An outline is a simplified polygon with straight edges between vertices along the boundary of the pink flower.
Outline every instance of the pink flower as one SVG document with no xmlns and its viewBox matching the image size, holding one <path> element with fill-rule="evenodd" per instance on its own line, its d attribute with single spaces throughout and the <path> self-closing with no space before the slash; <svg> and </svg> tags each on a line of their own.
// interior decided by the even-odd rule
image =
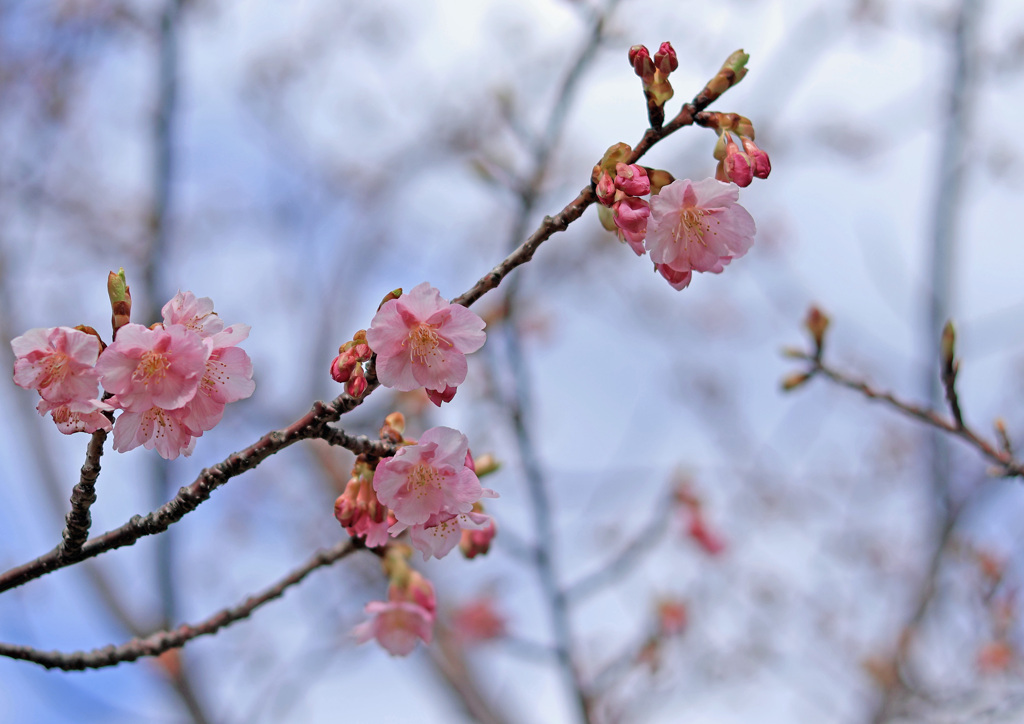
<svg viewBox="0 0 1024 724">
<path fill-rule="evenodd" d="M 492 523 L 491 517 L 482 513 L 471 512 L 462 514 L 442 513 L 433 515 L 422 524 L 410 525 L 400 522 L 391 526 L 390 531 L 394 537 L 406 530 L 409 531 L 410 540 L 414 548 L 422 553 L 424 562 L 432 557 L 443 558 L 461 541 L 464 530 L 486 530 Z"/>
<path fill-rule="evenodd" d="M 42 415 L 50 413 L 60 432 L 67 434 L 78 432 L 92 433 L 98 430 L 102 429 L 108 432 L 112 429 L 112 423 L 103 412 L 114 410 L 112 406 L 96 399 L 88 400 L 73 400 L 63 403 L 50 402 L 44 399 L 37 404 L 37 411 Z"/>
<path fill-rule="evenodd" d="M 464 464 L 468 449 L 468 439 L 461 433 L 448 427 L 438 427 L 425 431 L 417 444 L 401 447 L 393 457 L 382 460 L 377 467 L 372 482 L 379 501 L 390 508 L 399 522 L 406 525 L 425 524 L 431 516 L 443 513 L 455 514 L 469 512 L 473 505 L 484 493 L 476 474 Z"/>
<path fill-rule="evenodd" d="M 692 271 L 718 273 L 733 259 L 743 256 L 753 244 L 755 225 L 749 213 L 737 203 L 738 187 L 709 178 L 698 182 L 683 179 L 674 181 L 651 198 L 651 219 L 648 227 L 645 244 L 659 272 L 678 290 L 690 283 L 688 276 Z"/>
<path fill-rule="evenodd" d="M 250 325 L 236 324 L 221 330 L 207 338 L 206 344 L 212 348 L 195 395 L 185 406 L 184 422 L 191 428 L 200 432 L 212 429 L 221 419 L 226 404 L 250 397 L 256 387 L 252 379 L 253 370 L 251 361 L 246 352 L 236 346 L 248 337 Z"/>
<path fill-rule="evenodd" d="M 117 396 L 116 406 L 135 412 L 143 412 L 154 406 L 171 410 L 182 407 L 194 397 L 204 374 L 211 349 L 196 333 L 181 325 L 175 324 L 165 328 L 148 329 L 140 324 L 127 324 L 118 331 L 117 339 L 104 352 L 96 366 L 105 389 Z"/>
<path fill-rule="evenodd" d="M 443 393 L 448 386 L 457 387 L 465 380 L 468 368 L 465 355 L 480 349 L 486 338 L 483 319 L 462 305 L 453 305 L 442 299 L 437 289 L 424 282 L 397 299 L 390 300 L 379 309 L 366 333 L 367 343 L 377 355 L 376 372 L 382 385 L 404 391 L 411 391 L 422 386 Z"/>
<path fill-rule="evenodd" d="M 198 334 L 203 338 L 215 335 L 224 328 L 224 323 L 217 314 L 213 311 L 214 305 L 209 297 L 196 298 L 193 292 L 189 291 L 183 292 L 179 291 L 161 310 L 164 325 L 182 324 Z"/>
<path fill-rule="evenodd" d="M 24 388 L 37 390 L 43 400 L 54 403 L 93 400 L 97 397 L 99 376 L 95 367 L 101 348 L 100 340 L 93 335 L 68 327 L 58 327 L 47 329 L 33 329 L 10 341 L 16 359 L 14 369 L 14 382 Z"/>
<path fill-rule="evenodd" d="M 452 629 L 460 641 L 465 644 L 477 643 L 504 637 L 508 631 L 505 617 L 497 611 L 493 599 L 487 595 L 465 603 L 457 608 L 452 615 Z"/>
<path fill-rule="evenodd" d="M 185 423 L 183 410 L 169 410 L 156 406 L 140 411 L 123 410 L 117 418 L 113 434 L 114 449 L 119 452 L 126 452 L 141 445 L 146 449 L 155 449 L 164 459 L 176 459 L 179 454 L 189 457 L 194 449 L 195 438 L 202 434 L 202 430 L 194 430 Z"/>
<path fill-rule="evenodd" d="M 375 638 L 381 646 L 394 656 L 405 656 L 412 652 L 418 640 L 422 640 L 429 645 L 432 639 L 433 615 L 421 606 L 414 603 L 403 601 L 375 601 L 367 604 L 364 611 L 373 617 L 354 628 L 353 633 L 360 644 Z"/>
</svg>

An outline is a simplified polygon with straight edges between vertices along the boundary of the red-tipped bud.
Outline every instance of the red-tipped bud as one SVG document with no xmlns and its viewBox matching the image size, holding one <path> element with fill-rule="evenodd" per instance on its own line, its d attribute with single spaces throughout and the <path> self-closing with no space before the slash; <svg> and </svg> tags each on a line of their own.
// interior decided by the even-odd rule
<svg viewBox="0 0 1024 724">
<path fill-rule="evenodd" d="M 650 180 L 645 169 L 643 167 L 633 164 L 618 163 L 616 166 L 616 175 L 614 179 L 614 185 L 630 196 L 643 196 L 650 193 Z"/>
<path fill-rule="evenodd" d="M 805 329 L 809 332 L 815 344 L 816 348 L 820 351 L 823 347 L 824 337 L 830 323 L 830 318 L 815 306 L 812 306 L 808 311 L 804 324 Z"/>
<path fill-rule="evenodd" d="M 356 367 L 353 371 L 352 375 L 345 384 L 345 390 L 347 394 L 354 398 L 360 398 L 364 393 L 367 387 L 367 382 L 361 367 Z"/>
<path fill-rule="evenodd" d="M 646 200 L 628 196 L 621 199 L 613 205 L 614 217 L 614 222 L 618 228 L 621 238 L 626 241 L 638 256 L 644 253 L 643 242 L 646 236 L 648 219 L 650 215 L 650 206 Z"/>
<path fill-rule="evenodd" d="M 753 140 L 747 137 L 741 137 L 744 150 L 752 163 L 754 176 L 761 179 L 765 179 L 769 176 L 771 169 L 771 165 L 770 160 L 767 154 L 755 144 Z"/>
<path fill-rule="evenodd" d="M 446 389 L 442 392 L 430 389 L 425 389 L 427 395 L 431 402 L 440 408 L 443 403 L 451 402 L 457 392 L 457 388 L 446 384 Z"/>
<path fill-rule="evenodd" d="M 330 373 L 333 379 L 339 383 L 344 383 L 349 380 L 357 362 L 349 352 L 343 352 L 334 358 L 331 364 Z"/>
<path fill-rule="evenodd" d="M 655 65 L 646 46 L 642 45 L 634 45 L 629 50 L 629 60 L 637 76 L 641 78 L 646 85 L 653 82 L 655 69 Z"/>
<path fill-rule="evenodd" d="M 741 188 L 749 185 L 753 178 L 753 169 L 750 157 L 741 151 L 730 135 L 727 137 L 725 158 L 720 163 L 727 180 L 737 184 Z"/>
<path fill-rule="evenodd" d="M 659 49 L 655 54 L 653 59 L 655 67 L 665 76 L 677 69 L 679 64 L 676 53 L 670 43 L 666 41 L 662 43 Z"/>
</svg>

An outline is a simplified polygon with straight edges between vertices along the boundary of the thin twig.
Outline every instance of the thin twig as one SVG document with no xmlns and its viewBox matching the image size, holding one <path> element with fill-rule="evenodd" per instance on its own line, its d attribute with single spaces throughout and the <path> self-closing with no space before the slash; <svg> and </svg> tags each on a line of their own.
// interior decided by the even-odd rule
<svg viewBox="0 0 1024 724">
<path fill-rule="evenodd" d="M 343 447 L 356 454 L 368 454 L 380 458 L 384 458 L 394 456 L 396 452 L 396 446 L 389 443 L 364 436 L 353 436 L 340 429 L 326 426 L 320 432 L 318 436 L 329 444 Z"/>
<path fill-rule="evenodd" d="M 895 409 L 932 427 L 946 432 L 966 442 L 999 467 L 999 474 L 1005 477 L 1024 477 L 1024 462 L 1019 461 L 1007 452 L 1000 450 L 984 439 L 970 427 L 958 425 L 955 420 L 951 420 L 928 408 L 901 400 L 889 392 L 876 389 L 864 381 L 850 377 L 808 354 L 796 354 L 792 357 L 805 360 L 811 363 L 810 374 L 815 375 L 819 374 L 841 386 L 857 391 L 868 399 L 880 401 Z"/>
<path fill-rule="evenodd" d="M 148 656 L 156 656 L 170 649 L 179 647 L 198 636 L 210 634 L 248 616 L 256 609 L 268 602 L 282 596 L 286 589 L 299 583 L 316 569 L 327 566 L 348 555 L 360 547 L 351 540 L 344 540 L 331 548 L 318 551 L 308 562 L 282 579 L 278 583 L 259 594 L 248 598 L 239 605 L 225 609 L 197 624 L 184 624 L 173 630 L 159 632 L 143 638 L 137 638 L 119 646 L 110 646 L 90 651 L 65 652 L 53 651 L 41 651 L 31 647 L 0 643 L 0 655 L 36 663 L 48 669 L 57 668 L 67 671 L 104 668 Z"/>
<path fill-rule="evenodd" d="M 599 568 L 566 587 L 566 597 L 570 603 L 575 603 L 608 585 L 622 580 L 622 576 L 630 570 L 635 569 L 638 559 L 651 548 L 653 542 L 659 538 L 667 527 L 673 508 L 671 494 L 657 503 L 654 514 L 638 534 L 612 558 Z"/>
</svg>

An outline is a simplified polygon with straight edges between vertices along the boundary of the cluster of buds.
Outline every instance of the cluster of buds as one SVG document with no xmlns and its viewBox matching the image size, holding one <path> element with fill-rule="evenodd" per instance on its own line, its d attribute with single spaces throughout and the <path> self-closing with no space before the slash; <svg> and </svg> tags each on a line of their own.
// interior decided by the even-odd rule
<svg viewBox="0 0 1024 724">
<path fill-rule="evenodd" d="M 664 104 L 673 97 L 674 92 L 668 79 L 669 74 L 678 68 L 678 60 L 674 50 L 669 42 L 663 42 L 653 57 L 645 45 L 634 45 L 629 50 L 628 57 L 636 75 L 642 79 L 645 97 L 647 101 L 649 121 L 653 128 L 660 128 L 664 121 Z"/>
<path fill-rule="evenodd" d="M 702 510 L 703 506 L 693 489 L 689 481 L 684 480 L 677 487 L 674 494 L 675 501 L 678 505 L 683 518 L 687 536 L 692 540 L 706 553 L 713 556 L 722 553 L 726 547 L 725 541 L 714 531 L 709 527 Z"/>
<path fill-rule="evenodd" d="M 373 548 L 385 545 L 389 539 L 388 528 L 397 521 L 387 507 L 379 501 L 373 487 L 373 469 L 364 456 L 359 456 L 352 470 L 352 476 L 348 482 L 344 492 L 337 499 L 334 506 L 334 515 L 351 537 L 363 537 L 367 546 Z"/>
<path fill-rule="evenodd" d="M 624 143 L 617 143 L 609 148 L 591 173 L 597 199 L 600 203 L 599 216 L 602 224 L 607 230 L 615 232 L 620 240 L 630 245 L 637 255 L 643 255 L 650 208 L 648 201 L 638 197 L 658 193 L 662 187 L 674 181 L 672 175 L 665 171 L 627 163 L 632 153 L 631 147 Z"/>
<path fill-rule="evenodd" d="M 363 364 L 371 358 L 372 352 L 366 341 L 366 330 L 359 330 L 352 339 L 339 347 L 339 354 L 332 360 L 330 371 L 332 378 L 337 382 L 345 384 L 345 392 L 355 398 L 361 397 L 367 387 Z"/>
<path fill-rule="evenodd" d="M 754 143 L 755 132 L 751 121 L 746 117 L 733 113 L 706 113 L 701 115 L 704 125 L 718 132 L 718 139 L 714 147 L 713 157 L 718 161 L 715 177 L 720 181 L 736 183 L 740 187 L 747 187 L 754 178 L 766 179 L 771 172 L 771 164 L 768 155 Z M 740 139 L 742 150 L 733 138 L 733 134 Z"/>
<path fill-rule="evenodd" d="M 436 618 L 436 596 L 432 584 L 418 572 L 411 568 L 408 561 L 411 551 L 407 546 L 397 545 L 389 548 L 381 563 L 389 580 L 387 601 L 374 601 L 367 604 L 364 610 L 372 618 L 355 627 L 353 633 L 359 644 L 374 639 L 392 655 L 405 656 L 412 652 L 418 640 L 430 643 L 433 636 L 433 625 Z"/>
</svg>

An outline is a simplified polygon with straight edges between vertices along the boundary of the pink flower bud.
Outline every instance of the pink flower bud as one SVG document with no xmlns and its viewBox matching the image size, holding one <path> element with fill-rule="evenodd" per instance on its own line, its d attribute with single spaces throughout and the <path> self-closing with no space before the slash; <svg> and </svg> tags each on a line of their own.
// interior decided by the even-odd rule
<svg viewBox="0 0 1024 724">
<path fill-rule="evenodd" d="M 634 45 L 629 50 L 629 60 L 637 76 L 641 78 L 646 85 L 654 81 L 655 63 L 651 58 L 648 49 L 642 45 Z"/>
<path fill-rule="evenodd" d="M 628 164 L 618 163 L 616 166 L 616 175 L 614 181 L 614 185 L 630 196 L 642 196 L 650 193 L 650 180 L 645 169 L 635 164 Z"/>
<path fill-rule="evenodd" d="M 741 187 L 749 186 L 753 178 L 753 169 L 750 156 L 740 151 L 732 137 L 728 135 L 725 158 L 721 161 L 721 167 L 728 181 L 732 182 Z"/>
<path fill-rule="evenodd" d="M 363 395 L 367 387 L 367 383 L 361 367 L 357 367 L 352 375 L 346 383 L 345 388 L 346 393 L 352 397 L 359 398 Z"/>
<path fill-rule="evenodd" d="M 335 357 L 331 364 L 330 373 L 333 379 L 339 383 L 344 383 L 348 381 L 351 376 L 355 366 L 356 362 L 347 351 Z"/>
<path fill-rule="evenodd" d="M 662 43 L 659 49 L 655 54 L 653 60 L 654 64 L 661 73 L 666 76 L 670 73 L 678 68 L 678 60 L 675 52 L 670 43 L 666 41 Z"/>
<path fill-rule="evenodd" d="M 766 153 L 755 144 L 753 140 L 743 137 L 742 142 L 744 150 L 752 162 L 753 170 L 753 175 L 763 180 L 769 176 L 771 169 L 770 159 Z"/>
<path fill-rule="evenodd" d="M 611 206 L 614 202 L 616 187 L 615 181 L 607 171 L 602 171 L 596 185 L 596 194 L 599 202 L 605 206 Z"/>
</svg>

